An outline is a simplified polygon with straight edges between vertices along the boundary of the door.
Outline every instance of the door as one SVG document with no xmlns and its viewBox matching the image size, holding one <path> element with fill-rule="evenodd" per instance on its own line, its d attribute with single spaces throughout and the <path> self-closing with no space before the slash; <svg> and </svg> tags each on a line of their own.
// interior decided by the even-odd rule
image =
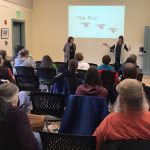
<svg viewBox="0 0 150 150">
<path fill-rule="evenodd" d="M 150 75 L 150 27 L 145 27 L 144 43 L 144 47 L 143 60 L 143 74 Z"/>
<path fill-rule="evenodd" d="M 14 48 L 18 45 L 24 46 L 25 48 L 25 22 L 23 21 L 12 20 L 12 39 L 13 53 L 14 55 Z"/>
</svg>

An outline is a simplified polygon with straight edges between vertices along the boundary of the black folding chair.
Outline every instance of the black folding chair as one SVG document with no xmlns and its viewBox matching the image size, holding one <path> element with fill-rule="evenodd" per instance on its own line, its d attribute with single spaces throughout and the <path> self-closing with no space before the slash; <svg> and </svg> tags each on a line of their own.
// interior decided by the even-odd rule
<svg viewBox="0 0 150 150">
<path fill-rule="evenodd" d="M 150 141 L 146 140 L 119 140 L 117 141 L 107 141 L 102 144 L 101 149 L 102 150 L 149 150 L 150 148 Z"/>
<path fill-rule="evenodd" d="M 40 132 L 40 134 L 42 142 L 43 150 L 95 150 L 96 148 L 96 140 L 94 136 L 79 136 L 75 135 L 61 134 L 50 133 L 44 132 Z"/>
<path fill-rule="evenodd" d="M 104 86 L 108 91 L 108 98 L 112 104 L 114 103 L 115 99 L 114 98 L 113 87 L 115 83 L 115 76 L 116 72 L 110 71 L 105 71 L 105 70 L 101 72 L 101 76 L 103 88 Z"/>
<path fill-rule="evenodd" d="M 54 62 L 54 64 L 55 64 L 57 68 L 57 72 L 59 73 L 63 73 L 63 72 L 67 71 L 68 67 L 68 64 L 63 62 Z"/>
<path fill-rule="evenodd" d="M 47 85 L 48 89 L 48 91 L 50 91 L 50 87 L 52 83 L 53 78 L 56 76 L 56 69 L 50 68 L 37 68 L 37 73 L 39 77 L 40 84 Z"/>
<path fill-rule="evenodd" d="M 97 64 L 91 63 L 89 63 L 90 67 L 96 67 L 97 69 Z"/>
<path fill-rule="evenodd" d="M 36 68 L 40 68 L 41 62 L 42 61 L 36 61 Z"/>
<path fill-rule="evenodd" d="M 15 67 L 17 74 L 18 75 L 29 75 L 33 76 L 34 74 L 34 69 L 32 67 L 18 66 L 19 67 Z"/>
<path fill-rule="evenodd" d="M 39 77 L 37 76 L 31 76 L 27 75 L 29 76 L 25 75 L 16 75 L 15 77 L 17 86 L 18 86 L 20 91 L 28 91 L 32 92 L 39 91 Z"/>
<path fill-rule="evenodd" d="M 78 77 L 82 79 L 83 80 L 85 80 L 86 72 L 88 71 L 80 69 L 79 69 L 77 70 L 78 74 Z"/>
<path fill-rule="evenodd" d="M 31 112 L 31 113 L 41 115 L 45 115 L 52 116 L 54 117 L 48 117 L 48 120 L 56 121 L 61 120 L 62 116 L 64 112 L 64 108 L 65 100 L 64 95 L 51 93 L 30 93 L 31 99 L 32 104 L 33 108 Z M 56 118 L 57 117 L 59 118 Z"/>
</svg>

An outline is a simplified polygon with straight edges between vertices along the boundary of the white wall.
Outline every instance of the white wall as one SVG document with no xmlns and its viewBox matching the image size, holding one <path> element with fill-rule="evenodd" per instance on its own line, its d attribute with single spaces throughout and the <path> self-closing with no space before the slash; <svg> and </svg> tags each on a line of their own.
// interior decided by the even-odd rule
<svg viewBox="0 0 150 150">
<path fill-rule="evenodd" d="M 41 0 L 34 0 L 33 7 L 33 54 L 36 59 L 40 59 L 44 54 L 48 54 L 56 61 L 63 61 L 63 54 L 62 50 L 67 38 L 68 30 L 68 5 L 126 5 L 125 24 L 125 42 L 129 45 L 131 45 L 132 49 L 129 53 L 134 53 L 138 55 L 138 50 L 140 46 L 143 46 L 144 34 L 144 27 L 150 25 L 150 18 L 149 20 L 150 12 L 149 10 L 150 6 L 150 0 Z M 89 62 L 101 63 L 101 57 L 106 54 L 108 54 L 108 49 L 102 46 L 102 43 L 106 41 L 111 44 L 113 44 L 117 41 L 113 39 L 106 39 L 108 40 L 100 39 L 75 39 L 77 46 L 77 50 L 83 52 L 86 60 Z M 141 55 L 138 60 L 140 67 L 142 64 Z"/>
<path fill-rule="evenodd" d="M 32 30 L 32 10 L 24 7 L 22 7 L 18 5 L 7 2 L 0 1 L 0 29 L 3 28 L 8 28 L 9 30 L 9 38 L 7 39 L 0 39 L 0 49 L 2 49 L 6 50 L 9 56 L 12 56 L 13 49 L 12 44 L 12 25 L 11 20 L 14 19 L 21 20 L 25 21 L 25 30 L 26 30 L 25 34 L 26 48 L 27 48 L 31 51 L 32 51 L 33 41 L 32 35 L 33 37 Z M 16 15 L 16 11 L 20 11 L 21 13 L 20 17 L 19 17 Z M 7 25 L 4 24 L 4 20 L 7 20 Z M 8 45 L 5 45 L 5 41 L 8 41 Z"/>
</svg>

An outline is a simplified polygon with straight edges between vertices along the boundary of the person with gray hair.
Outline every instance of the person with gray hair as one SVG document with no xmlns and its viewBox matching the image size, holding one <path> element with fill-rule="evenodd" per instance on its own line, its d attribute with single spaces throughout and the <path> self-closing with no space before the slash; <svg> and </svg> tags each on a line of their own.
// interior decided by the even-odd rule
<svg viewBox="0 0 150 150">
<path fill-rule="evenodd" d="M 29 58 L 29 51 L 25 49 L 21 49 L 23 50 L 19 51 L 18 57 L 15 58 L 15 67 L 19 66 L 23 66 L 28 67 L 36 68 L 36 65 L 35 61 L 31 60 L 31 58 Z"/>
<path fill-rule="evenodd" d="M 107 140 L 124 140 L 137 139 L 150 140 L 150 134 L 149 130 L 150 124 L 150 119 L 149 104 L 145 96 L 141 82 L 138 81 L 134 79 L 126 79 L 121 82 L 121 83 L 117 85 L 117 91 L 119 94 L 116 102 L 114 106 L 113 113 L 107 116 L 96 130 L 93 135 L 96 136 L 97 144 L 97 150 L 99 150 L 102 143 Z"/>
<path fill-rule="evenodd" d="M 17 107 L 18 99 L 18 94 L 19 90 L 17 86 L 15 84 L 11 83 L 4 83 L 0 85 L 0 148 L 4 150 L 4 149 L 7 150 L 13 149 L 14 150 L 39 150 L 38 142 L 36 140 L 33 134 L 29 120 L 26 113 L 22 110 Z"/>
</svg>

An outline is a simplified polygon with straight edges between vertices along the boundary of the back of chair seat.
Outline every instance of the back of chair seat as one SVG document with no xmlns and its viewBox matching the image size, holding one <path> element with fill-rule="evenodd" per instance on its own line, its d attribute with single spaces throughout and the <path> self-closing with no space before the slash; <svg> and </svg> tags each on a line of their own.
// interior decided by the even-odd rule
<svg viewBox="0 0 150 150">
<path fill-rule="evenodd" d="M 96 67 L 97 69 L 97 64 L 91 63 L 89 63 L 90 67 Z"/>
<path fill-rule="evenodd" d="M 75 77 L 66 77 L 65 79 L 64 77 L 63 84 L 63 91 L 61 92 L 65 95 L 66 101 L 68 99 L 69 95 L 75 95 L 77 89 L 79 85 L 80 85 L 84 82 L 82 80 Z"/>
<path fill-rule="evenodd" d="M 41 140 L 42 140 L 43 150 L 95 150 L 96 148 L 96 141 L 95 137 L 91 136 L 80 136 L 74 135 L 62 134 L 48 133 L 44 132 L 40 132 Z"/>
<path fill-rule="evenodd" d="M 33 106 L 33 110 L 31 111 L 33 114 L 44 115 L 51 115 L 57 117 L 62 117 L 64 110 L 64 102 L 65 100 L 64 95 L 51 93 L 43 93 L 39 92 L 41 93 L 35 92 L 37 93 L 32 93 L 30 94 L 31 98 L 32 106 Z"/>
<path fill-rule="evenodd" d="M 85 80 L 85 78 L 87 70 L 78 69 L 77 71 L 78 73 L 79 78 L 82 78 L 80 79 Z"/>
<path fill-rule="evenodd" d="M 55 64 L 57 68 L 57 72 L 59 73 L 63 73 L 63 72 L 67 71 L 68 67 L 68 64 L 63 62 L 54 62 L 54 64 Z"/>
<path fill-rule="evenodd" d="M 15 77 L 17 86 L 18 86 L 20 91 L 27 91 L 34 92 L 32 91 L 36 92 L 34 91 L 39 91 L 39 80 L 38 76 L 32 76 L 20 75 L 16 75 Z"/>
<path fill-rule="evenodd" d="M 44 81 L 48 82 L 52 82 L 52 80 L 56 75 L 56 69 L 50 68 L 37 68 L 37 73 L 41 82 Z"/>
<path fill-rule="evenodd" d="M 64 113 L 59 131 L 60 133 L 64 133 L 82 135 L 92 135 L 101 122 L 108 114 L 108 106 L 105 98 L 100 97 L 84 96 L 79 96 L 71 95 L 68 100 Z"/>
<path fill-rule="evenodd" d="M 17 74 L 18 75 L 29 75 L 33 76 L 34 74 L 34 69 L 32 67 L 18 66 L 19 67 L 15 67 Z"/>
<path fill-rule="evenodd" d="M 150 141 L 142 140 L 119 140 L 117 141 L 107 141 L 103 143 L 100 150 L 150 150 Z"/>
</svg>

